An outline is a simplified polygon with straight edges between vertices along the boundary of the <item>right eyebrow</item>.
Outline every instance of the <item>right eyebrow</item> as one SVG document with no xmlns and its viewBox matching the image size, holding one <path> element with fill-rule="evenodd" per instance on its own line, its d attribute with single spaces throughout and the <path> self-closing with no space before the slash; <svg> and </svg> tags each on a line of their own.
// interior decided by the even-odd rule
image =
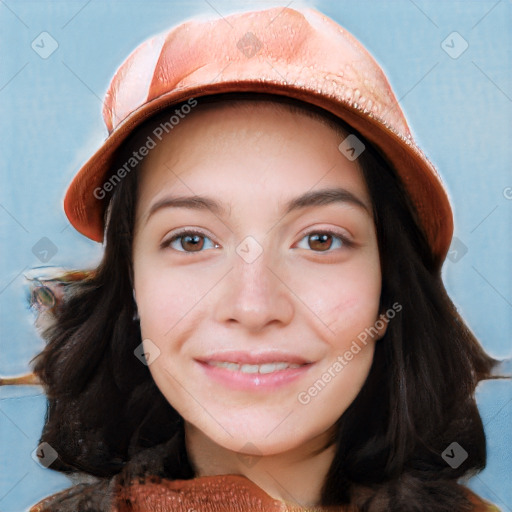
<svg viewBox="0 0 512 512">
<path fill-rule="evenodd" d="M 218 202 L 212 198 L 204 196 L 195 195 L 193 196 L 170 196 L 163 198 L 152 205 L 146 217 L 146 223 L 149 221 L 150 217 L 158 211 L 168 208 L 187 208 L 197 210 L 209 210 L 219 216 L 226 215 L 227 209 Z"/>
</svg>

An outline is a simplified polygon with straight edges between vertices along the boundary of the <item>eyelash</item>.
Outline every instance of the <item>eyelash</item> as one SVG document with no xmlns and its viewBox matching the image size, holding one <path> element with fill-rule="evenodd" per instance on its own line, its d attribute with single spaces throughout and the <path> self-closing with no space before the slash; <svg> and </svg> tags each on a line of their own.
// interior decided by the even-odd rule
<svg viewBox="0 0 512 512">
<path fill-rule="evenodd" d="M 340 240 L 343 245 L 340 249 L 347 248 L 351 248 L 355 246 L 355 243 L 350 240 L 339 232 L 327 229 L 323 230 L 319 229 L 317 230 L 312 230 L 302 233 L 299 242 L 300 242 L 305 238 L 312 235 L 329 235 Z M 184 230 L 176 233 L 169 239 L 163 242 L 160 247 L 163 249 L 169 248 L 172 243 L 188 235 L 196 235 L 205 238 L 212 239 L 209 236 L 202 232 L 197 230 Z M 185 254 L 191 254 L 204 252 L 204 250 L 196 251 L 190 251 L 171 249 Z M 308 249 L 318 254 L 327 253 L 331 253 L 334 251 L 330 249 L 324 251 L 315 251 L 312 249 Z M 214 242 L 212 241 L 213 245 L 219 245 Z"/>
<path fill-rule="evenodd" d="M 187 235 L 197 235 L 205 238 L 212 239 L 207 235 L 201 231 L 193 230 L 184 230 L 176 233 L 169 239 L 161 243 L 161 248 L 164 249 L 169 247 L 171 243 L 184 237 Z M 187 251 L 183 250 L 179 251 L 175 249 L 172 249 L 186 254 L 193 254 L 196 252 L 204 252 L 203 250 L 199 251 Z M 216 245 L 219 245 L 217 244 L 213 243 Z"/>
</svg>

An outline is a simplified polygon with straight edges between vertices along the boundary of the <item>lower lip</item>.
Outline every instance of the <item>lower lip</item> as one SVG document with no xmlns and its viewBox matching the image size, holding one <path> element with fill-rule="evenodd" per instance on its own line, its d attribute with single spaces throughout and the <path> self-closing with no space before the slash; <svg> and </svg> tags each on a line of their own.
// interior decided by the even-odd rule
<svg viewBox="0 0 512 512">
<path fill-rule="evenodd" d="M 240 371 L 235 371 L 220 367 L 210 365 L 204 362 L 197 361 L 203 369 L 207 376 L 216 381 L 230 388 L 242 390 L 273 390 L 293 382 L 303 376 L 309 371 L 313 364 L 309 364 L 296 368 L 290 368 L 265 374 L 255 373 L 244 373 Z"/>
</svg>

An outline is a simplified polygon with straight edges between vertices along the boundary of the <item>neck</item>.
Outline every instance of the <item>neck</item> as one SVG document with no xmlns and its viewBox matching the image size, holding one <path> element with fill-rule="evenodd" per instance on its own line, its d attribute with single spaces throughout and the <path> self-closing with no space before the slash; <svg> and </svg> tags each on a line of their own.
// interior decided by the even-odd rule
<svg viewBox="0 0 512 512">
<path fill-rule="evenodd" d="M 218 445 L 190 423 L 185 422 L 185 440 L 188 457 L 197 477 L 232 474 L 245 476 L 273 498 L 288 503 L 306 507 L 319 505 L 323 483 L 334 457 L 335 445 L 331 443 L 332 431 L 327 431 L 294 450 L 273 455 L 249 455 L 251 444 L 247 444 L 244 453 L 230 450 Z"/>
</svg>

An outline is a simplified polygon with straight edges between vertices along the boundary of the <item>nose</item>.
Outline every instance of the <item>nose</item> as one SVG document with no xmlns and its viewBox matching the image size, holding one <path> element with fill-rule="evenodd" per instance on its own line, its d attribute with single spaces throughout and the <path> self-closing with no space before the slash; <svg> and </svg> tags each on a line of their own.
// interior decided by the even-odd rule
<svg viewBox="0 0 512 512">
<path fill-rule="evenodd" d="M 294 316 L 294 309 L 293 294 L 274 265 L 270 267 L 270 262 L 264 252 L 256 260 L 249 263 L 239 256 L 235 255 L 232 269 L 222 281 L 222 285 L 219 287 L 216 304 L 216 321 L 223 323 L 236 324 L 250 332 L 259 332 L 269 325 L 282 326 L 289 324 Z"/>
</svg>

